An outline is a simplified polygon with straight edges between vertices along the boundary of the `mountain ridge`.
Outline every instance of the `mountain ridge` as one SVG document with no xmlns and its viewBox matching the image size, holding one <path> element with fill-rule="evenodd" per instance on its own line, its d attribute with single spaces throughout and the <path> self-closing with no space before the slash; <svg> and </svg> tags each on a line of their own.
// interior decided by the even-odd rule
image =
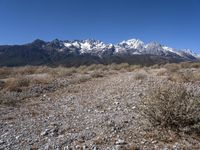
<svg viewBox="0 0 200 150">
<path fill-rule="evenodd" d="M 161 63 L 170 62 L 193 61 L 199 61 L 200 55 L 199 55 L 188 49 L 180 50 L 163 45 L 157 42 L 153 42 L 145 44 L 144 42 L 138 39 L 133 39 L 125 40 L 117 44 L 105 43 L 99 40 L 90 39 L 82 40 L 62 40 L 56 39 L 52 41 L 48 42 L 38 39 L 37 39 L 30 43 L 19 45 L 0 45 L 0 66 L 12 66 L 35 65 L 57 65 L 61 64 L 62 65 L 71 66 L 86 65 L 94 63 L 101 63 L 105 64 L 112 63 L 120 63 L 124 62 L 136 64 L 144 64 Z M 78 62 L 76 65 L 76 61 Z"/>
</svg>

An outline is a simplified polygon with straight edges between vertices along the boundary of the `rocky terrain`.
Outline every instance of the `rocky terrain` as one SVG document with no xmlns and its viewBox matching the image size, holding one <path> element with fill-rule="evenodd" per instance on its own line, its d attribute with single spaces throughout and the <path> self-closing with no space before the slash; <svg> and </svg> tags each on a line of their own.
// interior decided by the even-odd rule
<svg viewBox="0 0 200 150">
<path fill-rule="evenodd" d="M 193 149 L 200 149 L 200 139 L 198 135 L 194 134 L 186 134 L 183 132 L 177 132 L 173 130 L 157 127 L 153 127 L 145 117 L 141 114 L 140 105 L 146 95 L 147 97 L 149 89 L 155 89 L 160 85 L 164 85 L 170 82 L 180 82 L 177 78 L 170 78 L 170 74 L 174 74 L 180 65 L 166 65 L 162 67 L 155 66 L 142 68 L 134 66 L 124 65 L 118 67 L 116 66 L 102 69 L 95 66 L 96 69 L 82 69 L 82 71 L 72 71 L 64 76 L 60 76 L 56 75 L 50 83 L 46 84 L 38 84 L 20 88 L 21 90 L 9 91 L 2 86 L 1 93 L 1 99 L 0 112 L 0 149 L 10 150 L 27 149 L 34 150 L 38 149 L 43 150 L 55 149 L 60 150 L 118 150 L 161 149 L 166 150 Z M 189 89 L 195 89 L 196 93 L 200 91 L 199 82 L 200 76 L 196 76 L 195 80 L 180 81 L 183 85 Z M 179 68 L 180 72 L 185 72 L 189 70 L 190 74 L 193 72 L 200 75 L 200 70 L 197 64 L 192 67 Z M 15 105 L 13 105 L 13 102 L 7 103 L 5 101 L 10 99 L 12 94 Z M 6 84 L 5 76 L 1 76 L 2 83 Z M 43 76 L 47 77 L 43 72 Z"/>
</svg>

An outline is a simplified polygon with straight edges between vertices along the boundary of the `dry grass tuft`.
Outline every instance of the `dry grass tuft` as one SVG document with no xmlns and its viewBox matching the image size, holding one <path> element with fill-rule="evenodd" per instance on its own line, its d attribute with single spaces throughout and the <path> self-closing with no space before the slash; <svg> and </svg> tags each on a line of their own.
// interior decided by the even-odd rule
<svg viewBox="0 0 200 150">
<path fill-rule="evenodd" d="M 165 68 L 169 71 L 167 72 L 173 73 L 178 71 L 181 67 L 179 64 L 171 63 L 172 64 L 168 64 L 164 65 L 164 69 Z"/>
<path fill-rule="evenodd" d="M 200 73 L 198 72 L 194 72 L 187 70 L 183 70 L 185 71 L 179 72 L 181 71 L 170 74 L 169 75 L 168 79 L 171 81 L 176 82 L 186 82 L 184 83 L 189 82 L 199 82 L 200 80 Z"/>
<path fill-rule="evenodd" d="M 28 87 L 30 83 L 30 79 L 27 79 L 29 78 L 22 76 L 17 77 L 19 78 L 14 78 L 8 79 L 5 83 L 4 88 L 9 91 L 15 91 L 20 92 L 22 87 Z"/>
<path fill-rule="evenodd" d="M 56 68 L 52 68 L 49 72 L 49 74 L 56 78 L 57 77 L 65 77 L 70 76 L 77 72 L 76 68 L 72 67 L 72 68 L 58 67 Z"/>
<path fill-rule="evenodd" d="M 10 76 L 12 73 L 13 72 L 11 68 L 3 67 L 1 68 L 0 69 L 0 79 L 2 79 Z"/>
<path fill-rule="evenodd" d="M 100 78 L 105 76 L 105 73 L 102 71 L 94 71 L 91 75 L 92 78 Z"/>
<path fill-rule="evenodd" d="M 135 74 L 134 79 L 139 80 L 143 80 L 147 78 L 147 75 L 145 73 L 139 72 Z"/>
<path fill-rule="evenodd" d="M 142 104 L 141 108 L 142 112 L 147 119 L 153 124 L 151 125 L 158 126 L 183 131 L 189 133 L 196 133 L 200 134 L 200 101 L 199 96 L 200 98 L 200 93 L 195 93 L 195 91 L 187 91 L 187 89 L 180 84 L 174 84 L 170 83 L 160 86 L 159 86 L 155 89 L 151 90 L 148 96 L 144 98 Z"/>
<path fill-rule="evenodd" d="M 156 69 L 156 75 L 159 76 L 165 76 L 167 73 L 167 69 L 163 68 L 159 68 L 161 69 Z M 155 72 L 155 69 L 154 70 Z"/>
</svg>

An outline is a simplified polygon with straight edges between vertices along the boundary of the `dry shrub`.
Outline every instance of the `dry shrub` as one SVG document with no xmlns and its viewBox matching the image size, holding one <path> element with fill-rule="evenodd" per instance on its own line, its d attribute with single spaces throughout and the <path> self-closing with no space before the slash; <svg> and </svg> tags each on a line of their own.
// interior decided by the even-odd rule
<svg viewBox="0 0 200 150">
<path fill-rule="evenodd" d="M 143 80 L 147 78 L 147 75 L 145 73 L 139 72 L 135 74 L 134 79 L 139 80 Z"/>
<path fill-rule="evenodd" d="M 179 64 L 171 63 L 172 64 L 168 64 L 164 65 L 164 69 L 165 67 L 168 71 L 169 72 L 171 73 L 176 72 L 180 69 L 180 65 Z"/>
<path fill-rule="evenodd" d="M 149 95 L 145 97 L 142 102 L 141 109 L 143 114 L 154 126 L 158 126 L 172 129 L 186 131 L 184 132 L 191 133 L 193 132 L 200 133 L 200 93 L 197 93 L 195 90 L 191 91 L 187 91 L 187 90 L 184 86 L 180 84 L 170 83 L 166 83 L 166 84 L 159 86 L 155 89 L 150 89 Z"/>
<path fill-rule="evenodd" d="M 150 67 L 152 69 L 159 69 L 161 67 L 160 64 L 156 64 Z"/>
<path fill-rule="evenodd" d="M 163 76 L 167 74 L 167 70 L 165 68 L 161 68 L 157 70 L 156 75 L 159 76 Z"/>
<path fill-rule="evenodd" d="M 30 83 L 30 79 L 27 79 L 29 78 L 23 76 L 19 76 L 19 77 L 8 79 L 5 83 L 5 84 L 4 88 L 9 91 L 21 91 L 21 87 L 28 87 Z"/>
<path fill-rule="evenodd" d="M 181 68 L 190 68 L 191 67 L 191 63 L 189 62 L 181 62 L 180 65 Z"/>
<path fill-rule="evenodd" d="M 0 90 L 5 86 L 5 82 L 0 80 Z"/>
<path fill-rule="evenodd" d="M 47 84 L 53 81 L 53 77 L 49 76 L 45 76 L 47 77 L 38 77 L 31 79 L 31 84 L 39 84 L 44 85 L 42 84 Z"/>
<path fill-rule="evenodd" d="M 88 71 L 98 70 L 104 68 L 104 65 L 100 64 L 93 64 L 89 66 L 87 66 L 86 70 L 87 68 L 87 72 Z"/>
<path fill-rule="evenodd" d="M 77 72 L 76 68 L 73 67 L 69 68 L 62 67 L 58 67 L 56 68 L 52 68 L 52 70 L 50 70 L 49 74 L 50 72 L 50 76 L 51 75 L 55 77 L 55 78 L 58 77 L 63 77 L 70 76 Z"/>
<path fill-rule="evenodd" d="M 200 62 L 194 62 L 196 63 L 191 63 L 191 66 L 189 67 L 194 68 L 200 68 Z"/>
<path fill-rule="evenodd" d="M 80 65 L 77 69 L 77 72 L 83 74 L 87 74 L 88 73 L 87 66 L 83 65 L 81 67 Z"/>
<path fill-rule="evenodd" d="M 34 74 L 37 68 L 38 67 L 30 66 L 26 66 L 24 67 L 15 67 L 13 68 L 13 72 L 15 72 L 17 74 L 23 75 Z"/>
<path fill-rule="evenodd" d="M 45 66 L 38 66 L 35 71 L 35 75 L 36 74 L 49 73 L 53 68 Z"/>
<path fill-rule="evenodd" d="M 91 73 L 91 77 L 94 78 L 100 78 L 105 76 L 104 72 L 102 71 L 93 71 L 95 72 Z"/>
<path fill-rule="evenodd" d="M 118 64 L 118 69 L 121 70 L 121 69 L 125 69 L 129 68 L 130 65 L 127 63 L 120 63 L 122 64 Z"/>
<path fill-rule="evenodd" d="M 125 69 L 129 67 L 129 64 L 125 63 L 119 64 L 112 63 L 114 64 L 109 65 L 109 69 L 112 70 L 120 70 Z"/>
<path fill-rule="evenodd" d="M 10 76 L 13 72 L 11 68 L 3 67 L 4 68 L 0 68 L 0 78 L 5 78 Z"/>
<path fill-rule="evenodd" d="M 181 68 L 200 68 L 200 62 L 183 62 L 181 63 L 180 64 Z"/>
<path fill-rule="evenodd" d="M 128 65 L 130 66 L 126 68 L 126 71 L 130 72 L 141 69 L 141 66 L 139 65 Z"/>
<path fill-rule="evenodd" d="M 179 71 L 180 72 L 173 73 L 169 75 L 168 79 L 175 82 L 199 82 L 200 80 L 200 72 L 193 72 L 189 70 L 185 70 L 181 72 Z"/>
<path fill-rule="evenodd" d="M 168 78 L 170 81 L 177 82 L 189 82 L 191 77 L 191 74 L 179 72 L 175 72 L 177 73 L 170 74 Z"/>
<path fill-rule="evenodd" d="M 81 77 L 77 77 L 73 82 L 74 83 L 81 83 L 89 81 L 91 78 L 92 77 L 86 76 L 79 76 Z"/>
</svg>

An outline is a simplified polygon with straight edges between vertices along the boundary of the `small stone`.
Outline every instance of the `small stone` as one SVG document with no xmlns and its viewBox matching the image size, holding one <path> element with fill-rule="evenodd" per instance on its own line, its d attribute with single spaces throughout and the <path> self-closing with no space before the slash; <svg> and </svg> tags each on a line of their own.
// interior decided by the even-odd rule
<svg viewBox="0 0 200 150">
<path fill-rule="evenodd" d="M 116 150 L 126 150 L 126 147 L 123 145 L 117 145 L 115 146 Z"/>
<path fill-rule="evenodd" d="M 143 96 L 143 93 L 139 93 L 138 96 L 141 97 Z"/>
<path fill-rule="evenodd" d="M 180 147 L 179 143 L 176 142 L 173 146 L 173 149 L 176 150 L 180 149 Z"/>
<path fill-rule="evenodd" d="M 15 137 L 17 140 L 22 136 L 20 135 L 19 135 Z"/>
<path fill-rule="evenodd" d="M 76 149 L 80 149 L 81 147 L 78 145 L 75 146 Z"/>
<path fill-rule="evenodd" d="M 115 105 L 119 105 L 121 103 L 117 102 L 114 102 Z"/>
<path fill-rule="evenodd" d="M 4 141 L 0 140 L 0 145 L 6 143 Z"/>
<path fill-rule="evenodd" d="M 152 141 L 152 144 L 156 144 L 158 142 L 156 141 Z"/>
<path fill-rule="evenodd" d="M 41 136 L 45 136 L 50 133 L 48 132 L 51 130 L 48 129 L 44 129 L 46 130 L 42 132 L 41 135 Z"/>
<path fill-rule="evenodd" d="M 115 144 L 118 145 L 123 145 L 127 144 L 124 140 L 120 139 L 118 139 Z"/>
<path fill-rule="evenodd" d="M 92 150 L 98 150 L 97 146 L 95 145 L 93 145 L 92 148 Z"/>
<path fill-rule="evenodd" d="M 89 147 L 86 145 L 85 144 L 82 148 L 84 149 L 82 150 L 85 150 Z"/>
<path fill-rule="evenodd" d="M 64 150 L 71 150 L 73 149 L 68 146 L 66 146 L 65 145 Z"/>
<path fill-rule="evenodd" d="M 137 106 L 133 106 L 132 109 L 135 109 L 136 107 Z"/>
</svg>

